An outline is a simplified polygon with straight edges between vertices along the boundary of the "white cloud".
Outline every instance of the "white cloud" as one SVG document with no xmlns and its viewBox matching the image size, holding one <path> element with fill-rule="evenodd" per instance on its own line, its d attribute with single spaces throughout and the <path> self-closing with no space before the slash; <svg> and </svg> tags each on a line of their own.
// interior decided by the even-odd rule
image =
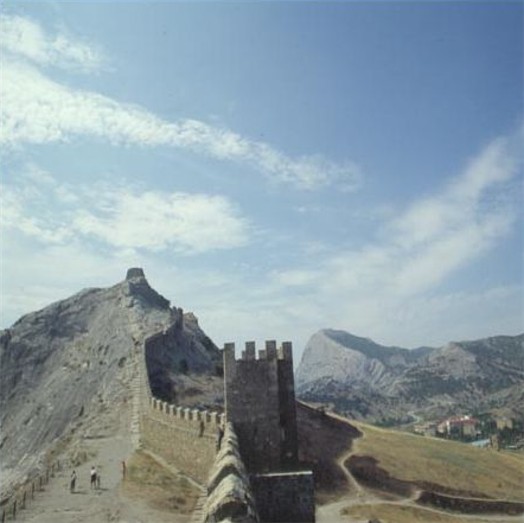
<svg viewBox="0 0 524 523">
<path fill-rule="evenodd" d="M 248 242 L 248 229 L 247 222 L 238 216 L 231 204 L 223 197 L 198 194 L 174 193 L 166 194 L 150 191 L 139 194 L 123 191 L 106 194 L 106 199 L 111 205 L 111 211 L 96 215 L 85 209 L 78 212 L 72 225 L 75 231 L 87 236 L 92 235 L 115 247 L 159 250 L 167 248 L 194 253 L 240 246 Z"/>
<path fill-rule="evenodd" d="M 2 228 L 16 230 L 43 243 L 62 244 L 74 237 L 93 238 L 118 249 L 172 250 L 187 253 L 194 253 L 238 247 L 248 242 L 249 225 L 228 200 L 221 196 L 175 192 L 169 193 L 146 191 L 98 184 L 75 187 L 56 183 L 50 175 L 30 168 L 29 175 L 34 183 L 29 187 L 22 176 L 19 181 L 2 186 Z"/>
<path fill-rule="evenodd" d="M 51 65 L 60 67 L 80 69 L 85 71 L 89 71 L 99 68 L 103 60 L 100 52 L 91 45 L 72 40 L 63 34 L 57 34 L 53 36 L 47 35 L 37 23 L 27 18 L 4 14 L 0 14 L 0 48 L 2 52 L 22 57 L 43 66 Z"/>
<path fill-rule="evenodd" d="M 482 209 L 484 196 L 492 188 L 502 184 L 515 176 L 521 161 L 520 152 L 515 148 L 511 138 L 498 138 L 485 147 L 477 157 L 473 158 L 462 173 L 454 179 L 442 193 L 413 203 L 403 214 L 393 221 L 388 231 L 404 249 L 414 248 L 427 242 L 438 241 L 439 237 L 470 228 L 475 224 L 488 232 L 487 222 L 492 218 L 499 222 L 500 217 L 491 209 Z"/>
<path fill-rule="evenodd" d="M 467 293 L 450 295 L 440 292 L 450 277 L 465 269 L 499 244 L 514 226 L 518 209 L 503 196 L 512 190 L 512 181 L 518 173 L 521 160 L 519 149 L 515 149 L 513 137 L 496 139 L 485 148 L 439 193 L 414 202 L 383 226 L 375 240 L 357 249 L 341 249 L 336 253 L 320 253 L 301 266 L 274 272 L 272 282 L 300 302 L 306 301 L 313 305 L 308 321 L 318 322 L 319 327 L 336 326 L 364 335 L 385 333 L 387 343 L 407 343 L 415 338 L 414 326 L 420 335 L 428 333 L 427 342 L 437 337 L 439 327 L 443 336 L 457 336 L 460 331 L 459 318 L 464 318 L 464 336 L 469 331 L 473 336 L 474 315 L 469 311 L 482 309 L 481 305 L 459 313 L 460 304 L 471 304 L 476 300 Z M 482 326 L 477 323 L 479 337 L 494 325 L 515 326 L 519 322 L 514 289 L 512 293 L 512 312 L 505 321 L 500 309 L 505 294 L 487 290 L 474 295 L 494 296 L 499 312 Z M 433 312 L 448 303 L 450 312 L 436 317 Z M 484 306 L 484 310 L 494 310 L 494 303 Z M 421 319 L 422 314 L 430 314 L 426 320 Z"/>
<path fill-rule="evenodd" d="M 113 145 L 126 145 L 150 147 L 163 146 L 188 149 L 217 159 L 237 162 L 259 171 L 275 182 L 291 184 L 298 188 L 308 190 L 334 183 L 346 191 L 356 190 L 363 176 L 360 169 L 353 161 L 337 164 L 317 154 L 292 158 L 268 144 L 251 140 L 229 130 L 191 119 L 183 119 L 171 122 L 162 119 L 141 107 L 122 103 L 97 93 L 75 89 L 54 81 L 34 66 L 74 64 L 85 67 L 94 67 L 101 61 L 91 48 L 60 37 L 49 38 L 36 23 L 23 18 L 4 16 L 2 22 L 4 56 L 2 62 L 2 81 L 0 85 L 0 144 L 10 147 L 32 144 L 64 142 L 86 136 L 110 141 Z"/>
</svg>

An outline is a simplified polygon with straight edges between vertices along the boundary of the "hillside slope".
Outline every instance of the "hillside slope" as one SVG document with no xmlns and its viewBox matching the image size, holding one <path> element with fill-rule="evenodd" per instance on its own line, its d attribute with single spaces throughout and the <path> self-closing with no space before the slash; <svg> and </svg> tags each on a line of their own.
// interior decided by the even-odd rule
<svg viewBox="0 0 524 523">
<path fill-rule="evenodd" d="M 0 407 L 1 425 L 0 456 L 2 497 L 14 485 L 30 475 L 52 450 L 62 445 L 111 433 L 117 423 L 119 411 L 130 403 L 137 362 L 147 337 L 160 332 L 169 332 L 165 346 L 147 355 L 151 374 L 159 379 L 152 384 L 158 389 L 165 388 L 165 376 L 177 373 L 176 362 L 183 359 L 186 372 L 213 372 L 220 358 L 218 350 L 203 333 L 192 315 L 186 315 L 150 287 L 141 269 L 130 269 L 125 280 L 109 288 L 84 290 L 69 298 L 22 317 L 11 327 L 0 333 Z"/>
<path fill-rule="evenodd" d="M 378 421 L 385 418 L 394 418 L 401 420 L 413 412 L 428 416 L 441 416 L 459 411 L 486 410 L 503 407 L 512 414 L 523 418 L 524 360 L 524 335 L 514 336 L 501 336 L 466 342 L 453 342 L 441 348 L 421 348 L 412 350 L 396 347 L 384 347 L 368 339 L 353 336 L 347 332 L 327 329 L 317 333 L 309 340 L 297 371 L 297 386 L 298 396 L 307 401 L 332 404 L 337 410 L 355 417 Z"/>
</svg>

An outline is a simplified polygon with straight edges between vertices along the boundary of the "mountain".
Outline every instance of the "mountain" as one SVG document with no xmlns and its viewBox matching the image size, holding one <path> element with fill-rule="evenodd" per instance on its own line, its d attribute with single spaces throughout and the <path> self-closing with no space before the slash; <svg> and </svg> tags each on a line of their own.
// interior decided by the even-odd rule
<svg viewBox="0 0 524 523">
<path fill-rule="evenodd" d="M 524 381 L 524 334 L 517 336 L 498 336 L 474 341 L 452 342 L 441 348 L 423 347 L 411 350 L 398 347 L 387 347 L 340 330 L 325 329 L 314 334 L 308 342 L 296 373 L 297 393 L 300 398 L 307 401 L 331 404 L 339 411 L 355 417 L 374 421 L 395 420 L 401 422 L 413 414 L 435 417 L 466 411 L 502 409 L 519 417 L 523 417 Z"/>
<path fill-rule="evenodd" d="M 198 383 L 209 381 L 208 376 L 216 372 L 221 361 L 220 352 L 200 328 L 194 315 L 170 306 L 170 302 L 149 286 L 142 269 L 129 269 L 125 280 L 109 288 L 86 289 L 69 298 L 22 317 L 11 327 L 0 332 L 0 457 L 2 493 L 29 474 L 53 452 L 86 438 L 95 438 L 112 431 L 121 423 L 122 412 L 129 407 L 133 380 L 136 375 L 136 360 L 147 338 L 160 333 L 162 342 L 156 344 L 146 352 L 146 360 L 154 393 L 167 400 L 172 400 L 173 380 L 178 379 L 181 386 L 201 393 Z"/>
</svg>

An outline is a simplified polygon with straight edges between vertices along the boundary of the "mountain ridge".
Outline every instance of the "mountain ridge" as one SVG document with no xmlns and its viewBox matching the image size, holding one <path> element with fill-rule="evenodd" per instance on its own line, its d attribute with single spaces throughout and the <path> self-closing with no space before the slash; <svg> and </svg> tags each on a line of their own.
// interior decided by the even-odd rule
<svg viewBox="0 0 524 523">
<path fill-rule="evenodd" d="M 522 410 L 518 405 L 518 388 L 524 386 L 524 334 L 513 336 L 502 335 L 470 341 L 452 342 L 438 348 L 422 347 L 415 349 L 383 346 L 368 338 L 363 338 L 341 330 L 323 329 L 312 336 L 308 342 L 297 370 L 297 395 L 304 400 L 335 405 L 338 410 L 355 417 L 375 421 L 392 415 L 400 420 L 413 412 L 431 416 L 445 415 L 458 409 L 463 410 L 490 409 L 504 406 L 519 416 L 524 417 Z"/>
</svg>

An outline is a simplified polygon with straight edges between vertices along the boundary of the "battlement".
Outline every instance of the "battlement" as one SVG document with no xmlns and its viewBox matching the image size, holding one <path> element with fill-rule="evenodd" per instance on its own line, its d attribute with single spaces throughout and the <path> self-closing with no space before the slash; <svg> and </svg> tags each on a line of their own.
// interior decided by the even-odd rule
<svg viewBox="0 0 524 523">
<path fill-rule="evenodd" d="M 126 275 L 126 280 L 130 280 L 136 278 L 145 278 L 145 274 L 142 268 L 133 267 L 135 268 L 129 268 Z"/>
<path fill-rule="evenodd" d="M 292 343 L 288 341 L 282 343 L 282 345 L 277 348 L 276 340 L 267 340 L 265 343 L 265 349 L 258 350 L 258 360 L 285 360 L 292 361 Z M 245 344 L 245 350 L 242 351 L 241 358 L 237 360 L 236 355 L 236 344 L 231 342 L 224 344 L 224 357 L 228 359 L 229 362 L 235 361 L 257 361 L 256 343 L 253 341 L 247 341 Z"/>
<path fill-rule="evenodd" d="M 285 342 L 278 348 L 275 340 L 267 340 L 264 349 L 258 350 L 258 359 L 255 342 L 247 341 L 240 358 L 236 358 L 234 343 L 225 343 L 224 350 L 225 405 L 227 421 L 234 423 L 239 440 L 242 457 L 249 472 L 279 471 L 295 467 L 298 457 L 292 349 L 292 342 Z"/>
<path fill-rule="evenodd" d="M 224 422 L 224 415 L 220 412 L 197 409 L 193 409 L 172 404 L 153 397 L 149 398 L 149 405 L 152 410 L 165 415 L 164 420 L 169 421 L 170 417 L 174 422 L 176 419 L 188 422 L 203 422 L 207 425 L 214 426 L 222 425 Z M 213 432 L 212 437 L 216 436 Z"/>
</svg>

